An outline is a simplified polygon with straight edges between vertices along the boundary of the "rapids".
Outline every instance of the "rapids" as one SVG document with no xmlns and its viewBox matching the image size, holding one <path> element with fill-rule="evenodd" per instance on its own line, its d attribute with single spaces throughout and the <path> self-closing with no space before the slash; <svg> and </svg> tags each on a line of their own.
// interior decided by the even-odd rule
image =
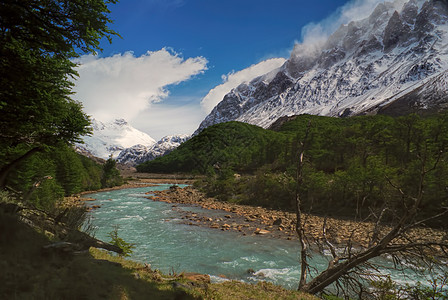
<svg viewBox="0 0 448 300">
<path fill-rule="evenodd" d="M 180 217 L 182 209 L 197 212 L 203 208 L 178 205 L 174 208 L 172 204 L 147 199 L 145 193 L 152 191 L 168 189 L 170 185 L 166 184 L 157 186 L 116 190 L 87 195 L 97 200 L 85 202 L 89 205 L 100 205 L 100 208 L 91 210 L 89 223 L 93 226 L 96 238 L 106 241 L 110 241 L 108 234 L 117 225 L 119 226 L 118 235 L 126 241 L 135 245 L 131 259 L 144 263 L 149 263 L 153 269 L 158 269 L 165 273 L 195 272 L 210 275 L 213 281 L 221 281 L 225 278 L 251 282 L 262 280 L 271 282 L 292 289 L 297 288 L 300 268 L 298 242 L 278 239 L 271 239 L 260 236 L 244 236 L 239 233 L 182 224 Z M 328 263 L 328 258 L 323 255 L 315 253 L 312 257 L 312 265 L 319 270 L 325 269 Z M 404 281 L 401 273 L 389 270 L 393 279 Z M 209 215 L 224 215 L 226 212 L 208 211 Z M 411 278 L 405 282 L 412 282 L 418 278 Z"/>
</svg>

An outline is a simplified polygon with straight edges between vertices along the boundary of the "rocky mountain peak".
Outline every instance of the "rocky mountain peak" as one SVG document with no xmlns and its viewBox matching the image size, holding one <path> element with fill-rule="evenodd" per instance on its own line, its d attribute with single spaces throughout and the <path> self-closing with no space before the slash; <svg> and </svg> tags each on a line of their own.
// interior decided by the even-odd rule
<svg viewBox="0 0 448 300">
<path fill-rule="evenodd" d="M 285 65 L 286 74 L 294 78 L 299 78 L 304 72 L 309 71 L 313 67 L 316 62 L 316 58 L 317 58 L 320 50 L 318 45 L 305 46 L 301 44 L 296 44 L 292 52 L 290 57 Z"/>
<path fill-rule="evenodd" d="M 113 121 L 113 124 L 120 126 L 124 126 L 129 125 L 127 121 L 124 119 L 115 119 L 115 121 Z"/>
<path fill-rule="evenodd" d="M 156 143 L 150 146 L 142 145 L 135 145 L 120 152 L 119 156 L 116 158 L 119 163 L 130 165 L 134 165 L 142 163 L 146 161 L 152 160 L 160 156 L 166 155 L 172 151 L 190 138 L 190 135 L 184 135 L 172 135 L 164 137 Z"/>
<path fill-rule="evenodd" d="M 447 96 L 433 100 L 432 94 L 421 91 L 413 93 L 419 89 L 429 88 L 429 83 L 448 70 L 448 2 L 439 0 L 395 0 L 397 1 L 380 3 L 367 18 L 342 25 L 323 43 L 299 44 L 294 47 L 290 57 L 268 83 L 258 78 L 231 91 L 212 111 L 201 124 L 197 132 L 210 125 L 231 120 L 236 120 L 267 127 L 280 117 L 304 113 L 334 116 L 347 116 L 361 114 L 382 112 L 394 102 L 408 95 L 407 100 L 396 102 L 407 106 L 410 102 L 426 103 L 418 108 L 433 107 L 429 102 L 434 101 L 438 103 L 437 107 L 444 107 L 444 101 L 448 102 Z M 433 91 L 433 95 L 448 95 L 448 91 L 444 85 L 436 85 L 440 92 Z M 409 102 L 410 95 L 419 98 Z M 409 111 L 403 107 L 403 112 Z"/>
<path fill-rule="evenodd" d="M 93 135 L 83 137 L 84 144 L 77 144 L 76 147 L 81 150 L 99 158 L 106 159 L 111 155 L 116 158 L 122 150 L 137 144 L 143 144 L 147 146 L 153 145 L 156 141 L 147 134 L 134 128 L 125 119 L 118 119 L 108 122 L 102 122 L 95 119 L 91 119 Z"/>
<path fill-rule="evenodd" d="M 383 38 L 384 52 L 389 52 L 390 51 L 401 43 L 408 40 L 408 36 L 411 28 L 405 23 L 401 19 L 400 14 L 395 10 L 391 17 L 389 20 L 385 29 Z"/>
<path fill-rule="evenodd" d="M 401 16 L 404 22 L 406 22 L 409 26 L 413 26 L 415 22 L 416 18 L 418 14 L 418 9 L 417 2 L 414 0 L 412 0 L 408 2 L 403 6 L 403 9 L 401 13 Z"/>
</svg>

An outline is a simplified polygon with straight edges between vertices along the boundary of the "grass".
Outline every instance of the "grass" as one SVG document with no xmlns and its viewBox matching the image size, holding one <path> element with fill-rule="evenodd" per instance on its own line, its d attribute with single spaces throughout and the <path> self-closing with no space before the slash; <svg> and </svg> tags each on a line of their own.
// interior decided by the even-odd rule
<svg viewBox="0 0 448 300">
<path fill-rule="evenodd" d="M 0 206 L 0 299 L 118 299 L 122 300 L 129 299 L 316 299 L 315 297 L 284 289 L 269 283 L 260 283 L 253 285 L 234 281 L 230 281 L 218 284 L 209 284 L 201 282 L 192 282 L 180 275 L 174 276 L 168 276 L 141 264 L 112 255 L 107 252 L 92 248 L 88 252 L 80 254 L 53 252 L 44 252 L 42 247 L 54 242 L 46 235 L 44 230 L 36 230 L 23 223 L 15 214 L 3 212 Z"/>
<path fill-rule="evenodd" d="M 235 281 L 230 281 L 222 283 L 210 285 L 208 293 L 206 296 L 207 299 L 220 299 L 224 300 L 237 299 L 277 299 L 281 300 L 294 299 L 313 300 L 318 298 L 311 295 L 306 294 L 294 291 L 286 290 L 278 286 L 265 282 L 260 282 L 254 285 Z"/>
</svg>

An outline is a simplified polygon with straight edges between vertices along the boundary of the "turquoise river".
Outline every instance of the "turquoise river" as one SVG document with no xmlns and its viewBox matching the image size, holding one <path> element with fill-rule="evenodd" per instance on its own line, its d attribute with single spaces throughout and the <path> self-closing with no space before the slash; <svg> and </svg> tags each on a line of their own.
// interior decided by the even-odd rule
<svg viewBox="0 0 448 300">
<path fill-rule="evenodd" d="M 273 239 L 260 236 L 244 236 L 236 232 L 226 231 L 182 224 L 179 210 L 199 211 L 203 208 L 184 206 L 180 205 L 173 209 L 172 204 L 154 201 L 147 199 L 147 192 L 167 189 L 171 185 L 157 185 L 159 186 L 116 190 L 86 195 L 97 200 L 88 201 L 88 205 L 100 205 L 101 207 L 90 212 L 91 222 L 95 229 L 95 237 L 105 241 L 110 241 L 108 234 L 117 224 L 119 228 L 118 234 L 126 241 L 136 245 L 131 259 L 145 263 L 149 263 L 153 269 L 158 269 L 165 273 L 176 272 L 196 272 L 210 275 L 213 281 L 221 281 L 222 277 L 249 282 L 255 282 L 260 280 L 269 281 L 287 288 L 296 288 L 299 276 L 299 247 L 296 241 Z M 324 269 L 328 263 L 327 257 L 315 254 L 312 263 L 318 269 Z M 403 275 L 390 270 L 393 279 L 403 283 Z M 208 214 L 220 214 L 220 211 L 209 211 Z M 412 277 L 406 282 L 411 282 L 417 279 Z M 256 273 L 248 273 L 251 268 Z"/>
</svg>

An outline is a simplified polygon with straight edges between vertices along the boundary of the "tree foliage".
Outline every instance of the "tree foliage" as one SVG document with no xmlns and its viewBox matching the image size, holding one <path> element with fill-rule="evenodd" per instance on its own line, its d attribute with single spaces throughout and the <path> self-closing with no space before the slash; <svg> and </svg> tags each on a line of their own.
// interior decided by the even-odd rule
<svg viewBox="0 0 448 300">
<path fill-rule="evenodd" d="M 88 134 L 90 121 L 82 109 L 81 104 L 71 99 L 73 79 L 77 75 L 73 59 L 82 53 L 94 53 L 100 49 L 101 38 L 111 39 L 116 33 L 108 27 L 110 23 L 108 6 L 117 0 L 91 0 L 87 1 L 75 0 L 4 0 L 0 4 L 0 116 L 0 187 L 6 186 L 17 194 L 21 194 L 23 199 L 43 208 L 51 208 L 61 197 L 85 190 L 100 189 L 103 170 L 99 165 L 75 152 L 70 146 L 73 142 L 80 142 L 80 136 Z"/>
<path fill-rule="evenodd" d="M 120 185 L 123 183 L 123 179 L 120 175 L 119 171 L 116 167 L 116 162 L 113 158 L 109 158 L 104 164 L 102 168 L 101 184 L 102 188 L 106 188 L 115 186 Z"/>
<path fill-rule="evenodd" d="M 119 172 L 116 168 L 115 160 L 108 160 L 102 165 L 85 156 L 79 154 L 71 147 L 62 142 L 58 147 L 54 147 L 52 151 L 40 152 L 27 158 L 19 163 L 10 174 L 8 182 L 9 189 L 20 195 L 23 200 L 33 204 L 39 208 L 52 209 L 57 202 L 65 196 L 70 196 L 85 191 L 97 190 L 101 188 L 111 187 L 122 184 L 123 180 Z"/>
<path fill-rule="evenodd" d="M 296 177 L 297 153 L 309 122 L 311 123 L 303 168 L 303 181 L 298 190 L 305 210 L 324 215 L 329 207 L 333 207 L 332 214 L 336 216 L 353 216 L 353 208 L 357 208 L 357 218 L 363 219 L 369 215 L 372 207 L 380 208 L 386 203 L 391 203 L 400 211 L 407 209 L 396 199 L 401 199 L 389 181 L 400 187 L 408 194 L 416 194 L 418 187 L 417 180 L 420 169 L 421 159 L 425 158 L 428 164 L 439 158 L 436 169 L 425 177 L 426 186 L 421 209 L 426 217 L 438 212 L 442 206 L 448 204 L 446 185 L 448 178 L 447 152 L 448 140 L 448 115 L 443 114 L 429 117 L 421 117 L 414 115 L 397 118 L 382 116 L 367 116 L 345 119 L 304 115 L 286 123 L 276 132 L 237 122 L 224 123 L 210 127 L 166 156 L 138 166 L 138 171 L 159 172 L 198 172 L 209 175 L 207 189 L 210 195 L 226 196 L 222 189 L 229 189 L 227 198 L 244 203 L 294 211 L 295 188 L 291 187 Z M 228 171 L 253 175 L 236 181 L 233 176 L 220 176 Z M 387 219 L 392 220 L 395 216 L 388 214 Z"/>
<path fill-rule="evenodd" d="M 100 50 L 99 43 L 103 37 L 110 39 L 115 33 L 107 27 L 112 22 L 108 17 L 109 12 L 107 5 L 117 1 L 93 0 L 89 1 L 73 0 L 69 1 L 53 0 L 44 1 L 34 0 L 8 0 L 0 2 L 0 83 L 0 144 L 2 151 L 0 166 L 0 186 L 5 186 L 7 177 L 15 165 L 32 154 L 63 143 L 70 143 L 79 141 L 80 136 L 89 133 L 89 121 L 87 116 L 82 110 L 81 104 L 70 99 L 72 83 L 72 78 L 77 75 L 74 69 L 75 64 L 71 59 L 82 53 L 94 52 Z"/>
<path fill-rule="evenodd" d="M 51 209 L 62 197 L 88 190 L 95 190 L 101 188 L 102 166 L 88 158 L 76 153 L 72 148 L 62 143 L 51 152 L 41 152 L 29 157 L 18 164 L 10 174 L 7 186 L 17 194 L 22 195 L 22 199 L 40 208 Z"/>
<path fill-rule="evenodd" d="M 238 122 L 229 122 L 224 124 L 220 124 L 210 127 L 177 148 L 168 155 L 149 161 L 137 166 L 138 172 L 160 172 L 164 173 L 177 172 L 193 172 L 205 174 L 211 170 L 227 169 L 242 170 L 250 171 L 255 169 L 267 162 L 275 162 L 280 149 L 275 149 L 282 144 L 283 136 L 256 126 Z"/>
<path fill-rule="evenodd" d="M 293 210 L 297 212 L 297 230 L 301 248 L 301 273 L 299 289 L 312 294 L 322 293 L 330 286 L 346 298 L 356 295 L 360 298 L 378 296 L 377 291 L 367 288 L 368 279 L 376 281 L 384 278 L 373 259 L 385 255 L 392 257 L 395 269 L 419 272 L 423 269 L 432 274 L 446 273 L 446 264 L 448 245 L 446 241 L 448 192 L 448 114 L 440 114 L 426 117 L 412 115 L 397 118 L 382 116 L 370 116 L 342 119 L 308 116 L 301 116 L 283 125 L 277 134 L 284 137 L 275 139 L 281 145 L 265 145 L 278 150 L 270 156 L 275 160 L 269 160 L 259 152 L 259 156 L 246 161 L 246 166 L 255 161 L 263 162 L 263 166 L 246 179 L 235 180 L 232 171 L 220 172 L 220 176 L 210 177 L 205 187 L 210 194 L 226 195 L 229 201 L 237 200 L 251 204 Z M 334 245 L 325 221 L 319 238 L 311 239 L 305 230 L 308 219 L 304 212 L 336 217 L 347 217 L 368 222 L 359 222 L 358 229 L 370 223 L 372 230 L 364 231 L 365 239 L 357 247 L 351 237 Z M 312 246 L 329 255 L 328 268 L 313 274 L 313 268 L 308 259 Z M 434 226 L 446 232 L 427 236 L 415 230 Z M 410 293 L 430 292 L 423 289 L 407 290 Z M 244 164 L 238 164 L 239 170 L 244 170 Z M 230 149 L 236 149 L 238 145 L 230 145 Z M 227 161 L 227 166 L 237 165 Z M 225 131 L 225 124 L 219 128 Z"/>
<path fill-rule="evenodd" d="M 132 255 L 135 244 L 127 242 L 120 237 L 118 235 L 119 226 L 115 225 L 113 230 L 112 231 L 108 233 L 108 235 L 111 239 L 110 244 L 114 245 L 120 248 L 123 252 L 118 255 L 121 256 L 128 257 Z"/>
</svg>

